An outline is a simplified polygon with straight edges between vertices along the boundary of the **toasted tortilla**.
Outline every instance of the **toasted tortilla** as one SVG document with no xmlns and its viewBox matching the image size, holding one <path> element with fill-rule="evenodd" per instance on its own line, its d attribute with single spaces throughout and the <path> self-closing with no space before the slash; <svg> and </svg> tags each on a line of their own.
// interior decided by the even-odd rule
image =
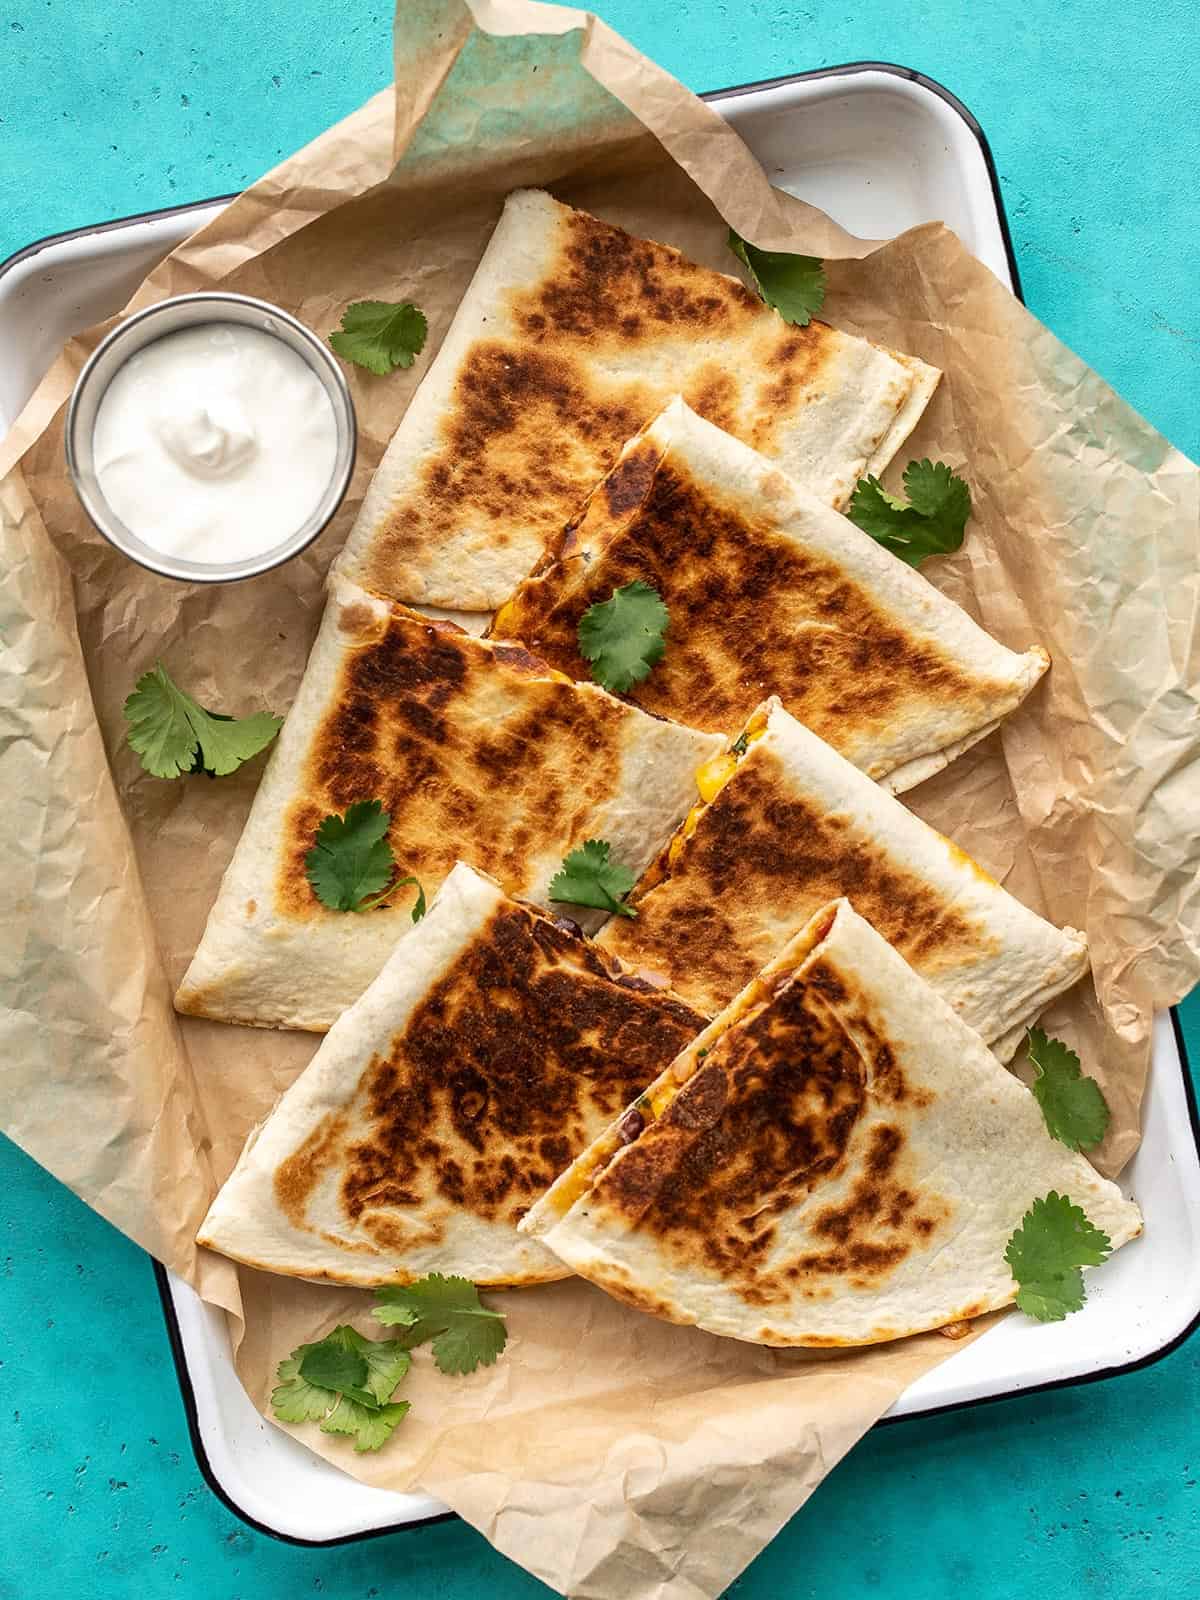
<svg viewBox="0 0 1200 1600">
<path fill-rule="evenodd" d="M 1009 1240 L 1034 1201 L 1053 1191 L 1069 1197 L 1118 1248 L 1141 1232 L 1140 1212 L 1080 1156 L 1050 1138 L 1036 1099 L 870 925 L 843 900 L 820 910 L 812 921 L 540 1200 L 521 1225 L 572 1269 L 640 1310 L 722 1335 L 769 1345 L 843 1346 L 880 1342 L 968 1319 L 1010 1303 L 1016 1287 L 1004 1258 Z"/>
<path fill-rule="evenodd" d="M 628 897 L 638 917 L 611 919 L 598 941 L 623 959 L 658 973 L 693 1004 L 712 1015 L 722 1009 L 826 901 L 843 894 L 967 1023 L 1006 1059 L 1049 1001 L 1079 979 L 1088 967 L 1086 937 L 1072 928 L 1059 929 L 1017 901 L 959 848 L 921 820 L 790 715 L 773 696 L 751 717 L 743 755 L 714 763 L 715 796 L 697 807 Z"/>
<path fill-rule="evenodd" d="M 179 1011 L 254 1025 L 326 1030 L 378 973 L 409 918 L 417 890 L 403 887 L 389 906 L 361 914 L 326 909 L 305 876 L 305 859 L 323 817 L 376 798 L 391 815 L 389 838 L 400 876 L 413 875 L 430 894 L 459 857 L 491 872 L 509 892 L 542 902 L 565 854 L 592 837 L 609 841 L 612 858 L 636 873 L 643 869 L 695 798 L 694 768 L 721 746 L 718 739 L 645 714 L 592 686 L 573 684 L 519 647 L 483 641 L 340 582 L 335 583 L 300 689 L 274 750 L 195 956 L 175 998 Z"/>
<path fill-rule="evenodd" d="M 707 1019 L 598 954 L 584 939 L 532 908 L 507 899 L 495 883 L 460 863 L 449 874 L 422 921 L 403 933 L 378 977 L 332 1027 L 313 1059 L 246 1147 L 200 1229 L 198 1242 L 263 1270 L 345 1284 L 409 1281 L 431 1271 L 463 1275 L 480 1284 L 529 1284 L 565 1277 L 570 1270 L 516 1226 L 532 1202 L 630 1099 L 643 1089 L 704 1025 Z"/>
<path fill-rule="evenodd" d="M 519 639 L 569 675 L 587 681 L 591 667 L 579 654 L 577 630 L 586 609 L 638 578 L 655 586 L 671 616 L 663 659 L 626 697 L 649 710 L 727 734 L 737 732 L 765 692 L 776 692 L 793 713 L 865 771 L 897 792 L 924 778 L 992 729 L 1019 704 L 1045 670 L 1049 659 L 1039 646 L 1017 655 L 991 638 L 956 604 L 857 527 L 786 478 L 775 464 L 702 418 L 678 396 L 633 440 L 540 567 L 496 614 L 491 635 Z"/>
<path fill-rule="evenodd" d="M 642 240 L 533 189 L 512 193 L 442 345 L 383 457 L 339 563 L 339 571 L 367 589 L 411 602 L 489 611 L 505 599 L 614 461 L 623 443 L 678 391 L 700 412 L 772 457 L 828 504 L 843 505 L 863 472 L 881 471 L 915 425 L 941 375 L 935 369 L 814 321 L 804 328 L 790 326 L 733 277 L 697 265 L 666 245 Z"/>
</svg>

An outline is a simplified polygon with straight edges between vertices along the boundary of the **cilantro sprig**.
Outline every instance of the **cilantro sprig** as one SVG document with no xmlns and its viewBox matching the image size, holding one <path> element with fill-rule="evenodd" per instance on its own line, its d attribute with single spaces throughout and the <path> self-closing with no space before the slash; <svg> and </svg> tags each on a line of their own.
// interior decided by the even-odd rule
<svg viewBox="0 0 1200 1600">
<path fill-rule="evenodd" d="M 638 916 L 636 909 L 624 903 L 622 898 L 634 886 L 635 874 L 627 868 L 611 860 L 611 846 L 606 840 L 590 839 L 565 857 L 562 867 L 549 884 L 548 897 L 552 902 L 573 904 L 603 910 L 632 919 Z"/>
<path fill-rule="evenodd" d="M 412 911 L 412 922 L 417 923 L 427 911 L 424 891 L 416 876 L 393 877 L 396 861 L 386 836 L 392 819 L 378 799 L 352 803 L 343 816 L 328 814 L 318 826 L 315 845 L 305 854 L 305 874 L 320 902 L 331 909 L 344 912 L 367 912 L 386 904 L 398 889 L 415 884 L 418 893 Z"/>
<path fill-rule="evenodd" d="M 961 548 L 966 523 L 971 513 L 971 495 L 967 482 L 953 473 L 947 464 L 926 459 L 910 462 L 902 477 L 908 502 L 887 494 L 876 476 L 863 477 L 857 485 L 846 514 L 854 524 L 914 568 L 929 555 L 950 553 Z"/>
<path fill-rule="evenodd" d="M 393 303 L 377 301 L 362 301 L 348 305 L 342 316 L 341 329 L 329 334 L 329 341 L 336 354 L 382 377 L 399 368 L 408 368 L 423 348 L 427 334 L 427 321 L 420 309 L 410 302 Z"/>
<path fill-rule="evenodd" d="M 503 1315 L 481 1304 L 476 1286 L 466 1278 L 433 1273 L 408 1286 L 390 1285 L 376 1290 L 377 1304 L 371 1313 L 385 1326 L 401 1328 L 400 1342 L 408 1349 L 432 1339 L 432 1354 L 439 1371 L 457 1376 L 473 1372 L 480 1366 L 492 1365 L 506 1345 L 507 1335 Z"/>
<path fill-rule="evenodd" d="M 393 1402 L 391 1397 L 412 1364 L 407 1347 L 399 1340 L 371 1341 L 347 1325 L 340 1325 L 319 1342 L 301 1345 L 277 1367 L 277 1386 L 270 1395 L 273 1412 L 283 1422 L 317 1421 L 323 1432 L 353 1436 L 357 1453 L 379 1449 L 411 1408 L 408 1401 Z"/>
<path fill-rule="evenodd" d="M 577 635 L 580 654 L 590 663 L 593 680 L 611 692 L 620 694 L 644 679 L 665 653 L 664 635 L 669 624 L 669 613 L 657 589 L 640 579 L 613 590 L 610 599 L 592 604 L 578 622 Z"/>
<path fill-rule="evenodd" d="M 1051 1136 L 1073 1151 L 1092 1148 L 1104 1139 L 1110 1119 L 1110 1110 L 1098 1083 L 1091 1076 L 1082 1075 L 1079 1058 L 1063 1041 L 1048 1036 L 1040 1027 L 1028 1030 L 1029 1059 L 1038 1074 L 1030 1087 L 1042 1110 L 1047 1129 Z"/>
<path fill-rule="evenodd" d="M 481 1304 L 477 1288 L 467 1279 L 433 1273 L 407 1286 L 387 1286 L 376 1291 L 379 1302 L 373 1313 L 381 1323 L 403 1329 L 399 1337 L 372 1341 L 347 1325 L 340 1325 L 318 1342 L 298 1346 L 277 1368 L 277 1386 L 271 1394 L 272 1411 L 279 1420 L 291 1423 L 317 1422 L 323 1432 L 354 1437 L 356 1452 L 379 1450 L 411 1408 L 409 1402 L 391 1398 L 411 1367 L 411 1349 L 432 1339 L 433 1362 L 447 1375 L 464 1375 L 495 1362 L 508 1340 L 503 1315 Z"/>
<path fill-rule="evenodd" d="M 228 774 L 266 747 L 276 736 L 284 719 L 262 712 L 240 719 L 207 710 L 174 683 L 161 663 L 138 679 L 122 710 L 129 725 L 128 744 L 140 757 L 143 768 L 153 776 L 171 780 L 185 773 L 205 772 L 214 777 Z"/>
<path fill-rule="evenodd" d="M 752 245 L 730 228 L 727 242 L 730 249 L 749 271 L 756 289 L 763 301 L 777 311 L 785 322 L 805 327 L 822 308 L 826 290 L 826 280 L 822 261 L 818 258 L 784 252 L 768 251 Z"/>
<path fill-rule="evenodd" d="M 1057 1321 L 1084 1306 L 1085 1296 L 1081 1267 L 1101 1264 L 1111 1252 L 1111 1241 L 1106 1233 L 1094 1226 L 1081 1208 L 1065 1196 L 1052 1191 L 1034 1202 L 1008 1243 L 1004 1258 L 1017 1282 L 1016 1305 L 1038 1321 Z"/>
</svg>

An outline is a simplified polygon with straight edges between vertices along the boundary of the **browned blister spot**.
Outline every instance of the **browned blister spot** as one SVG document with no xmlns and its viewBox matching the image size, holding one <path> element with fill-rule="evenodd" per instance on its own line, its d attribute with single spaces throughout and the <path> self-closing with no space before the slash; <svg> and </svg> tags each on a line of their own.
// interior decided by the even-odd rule
<svg viewBox="0 0 1200 1600">
<path fill-rule="evenodd" d="M 898 1156 L 904 1145 L 904 1137 L 899 1127 L 889 1124 L 877 1124 L 872 1127 L 861 1158 L 863 1171 L 844 1200 L 817 1213 L 810 1224 L 813 1234 L 843 1247 L 853 1244 L 856 1235 L 868 1227 L 896 1215 L 902 1220 L 911 1205 L 911 1196 L 908 1190 L 897 1190 L 889 1183 Z"/>
<path fill-rule="evenodd" d="M 593 1281 L 601 1285 L 609 1294 L 642 1313 L 675 1322 L 682 1320 L 676 1307 L 651 1291 L 629 1282 L 627 1278 L 606 1265 L 602 1265 L 589 1274 Z"/>
<path fill-rule="evenodd" d="M 534 676 L 545 675 L 546 661 L 520 646 L 498 644 L 494 650 L 494 658 L 515 670 Z"/>
<path fill-rule="evenodd" d="M 275 1173 L 273 1186 L 276 1198 L 285 1216 L 294 1226 L 303 1227 L 304 1212 L 331 1156 L 338 1150 L 346 1129 L 346 1119 L 338 1113 L 324 1118 L 294 1153 L 280 1164 Z"/>
<path fill-rule="evenodd" d="M 652 441 L 646 441 L 624 454 L 600 486 L 608 512 L 612 517 L 621 518 L 641 503 L 653 482 L 661 455 L 659 448 Z"/>
<path fill-rule="evenodd" d="M 440 448 L 419 472 L 413 491 L 395 502 L 373 543 L 363 582 L 386 593 L 393 588 L 396 567 L 468 530 L 477 549 L 504 544 L 512 528 L 543 543 L 553 540 L 594 483 L 608 471 L 623 444 L 654 412 L 658 395 L 636 382 L 618 383 L 600 377 L 558 355 L 493 340 L 479 340 L 467 354 L 441 432 Z"/>
<path fill-rule="evenodd" d="M 548 678 L 539 660 L 517 646 L 492 647 L 459 632 L 445 632 L 397 605 L 374 639 L 348 651 L 324 719 L 315 731 L 296 797 L 284 818 L 285 845 L 275 899 L 280 914 L 295 919 L 346 915 L 322 908 L 306 878 L 305 861 L 323 817 L 359 801 L 379 799 L 392 818 L 388 838 L 400 872 L 433 888 L 460 857 L 488 872 L 512 892 L 525 888 L 529 861 L 545 849 L 568 848 L 599 800 L 610 791 L 621 760 L 622 726 L 628 714 L 614 699 Z"/>
<path fill-rule="evenodd" d="M 623 344 L 639 343 L 648 329 L 656 327 L 693 335 L 747 328 L 764 315 L 762 303 L 737 281 L 697 265 L 666 245 L 634 237 L 623 230 L 579 211 L 565 216 L 561 247 L 553 266 L 535 287 L 512 296 L 513 321 L 538 340 L 574 341 L 618 348 Z"/>
<path fill-rule="evenodd" d="M 561 223 L 559 248 L 536 284 L 510 291 L 494 321 L 498 332 L 476 340 L 464 354 L 436 444 L 417 472 L 411 491 L 398 495 L 373 543 L 362 581 L 382 593 L 395 593 L 396 568 L 448 543 L 482 551 L 536 535 L 538 545 L 561 549 L 562 529 L 632 436 L 680 391 L 703 416 L 763 448 L 771 448 L 778 428 L 792 421 L 837 337 L 824 323 L 793 330 L 737 281 L 691 262 L 670 247 L 637 238 L 582 213 L 567 213 Z"/>
<path fill-rule="evenodd" d="M 390 1213 L 371 1210 L 363 1219 L 362 1225 L 371 1247 L 397 1256 L 418 1244 L 426 1247 L 440 1244 L 445 1236 L 444 1219 L 423 1219 L 417 1227 L 408 1217 L 400 1220 Z M 327 1231 L 323 1236 L 345 1247 L 343 1236 Z M 414 1206 L 418 1203 L 415 1193 L 406 1203 Z"/>
<path fill-rule="evenodd" d="M 377 1240 L 403 1240 L 454 1208 L 515 1227 L 527 1209 L 596 1134 L 672 1060 L 703 1025 L 704 1019 L 669 995 L 620 983 L 594 949 L 526 907 L 505 902 L 476 940 L 431 988 L 400 1035 L 366 1064 L 352 1108 L 312 1138 L 281 1167 L 275 1189 L 290 1219 L 299 1227 L 317 1183 L 336 1182 L 341 1227 L 368 1230 Z"/>
<path fill-rule="evenodd" d="M 376 622 L 376 615 L 370 606 L 363 602 L 353 601 L 343 605 L 338 615 L 338 626 L 345 634 L 370 633 Z"/>
<path fill-rule="evenodd" d="M 716 1013 L 824 903 L 843 895 L 921 973 L 928 976 L 994 949 L 994 938 L 981 923 L 915 873 L 908 871 L 848 818 L 788 796 L 788 776 L 778 756 L 767 743 L 753 746 L 736 774 L 710 804 L 667 875 L 647 892 L 634 897 L 639 916 L 608 925 L 602 942 L 628 962 L 662 972 L 692 1003 Z M 807 974 L 811 986 L 831 985 L 827 998 L 836 999 L 837 976 L 818 960 Z M 900 1098 L 905 1088 L 897 1071 L 893 1091 Z"/>
<path fill-rule="evenodd" d="M 848 580 L 833 561 L 798 545 L 766 517 L 697 482 L 667 454 L 634 511 L 606 520 L 604 496 L 594 494 L 571 548 L 591 549 L 587 567 L 569 560 L 519 588 L 502 626 L 577 680 L 590 676 L 577 647 L 577 627 L 586 608 L 637 577 L 657 587 L 670 613 L 666 656 L 628 697 L 646 709 L 713 732 L 735 733 L 767 692 L 776 692 L 789 711 L 838 750 L 874 732 L 883 740 L 893 722 L 937 702 L 986 708 L 1005 687 L 972 677 L 932 640 L 915 637 L 863 588 Z"/>
<path fill-rule="evenodd" d="M 762 397 L 762 410 L 749 440 L 756 448 L 769 452 L 779 416 L 788 416 L 800 395 L 818 384 L 827 353 L 827 343 L 822 325 L 811 321 L 805 328 L 791 327 L 788 337 L 771 352 L 765 364 L 770 379 Z"/>
<path fill-rule="evenodd" d="M 736 372 L 727 364 L 714 361 L 702 367 L 692 378 L 687 386 L 684 398 L 694 411 L 706 420 L 728 432 L 736 434 L 740 431 L 739 425 L 746 411 L 742 393 L 742 382 Z"/>
<path fill-rule="evenodd" d="M 854 1288 L 868 1289 L 885 1277 L 916 1247 L 925 1248 L 937 1226 L 949 1216 L 949 1204 L 928 1193 L 922 1202 L 902 1177 L 906 1139 L 904 1129 L 896 1123 L 874 1122 L 858 1158 L 860 1169 L 842 1200 L 817 1212 L 808 1229 L 820 1247 L 798 1255 L 790 1270 L 798 1280 L 843 1275 Z M 921 1203 L 921 1215 L 912 1214 Z"/>
</svg>

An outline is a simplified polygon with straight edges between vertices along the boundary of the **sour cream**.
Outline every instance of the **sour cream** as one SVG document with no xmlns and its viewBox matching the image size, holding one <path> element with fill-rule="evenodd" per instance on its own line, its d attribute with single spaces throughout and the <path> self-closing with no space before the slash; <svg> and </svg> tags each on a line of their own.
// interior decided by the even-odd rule
<svg viewBox="0 0 1200 1600">
<path fill-rule="evenodd" d="M 316 509 L 333 476 L 338 443 L 337 423 L 331 401 L 320 381 L 300 355 L 269 333 L 236 323 L 206 323 L 167 334 L 144 347 L 117 370 L 99 403 L 91 439 L 98 487 L 117 518 L 152 550 L 176 558 L 221 565 L 265 554 L 296 533 Z"/>
</svg>

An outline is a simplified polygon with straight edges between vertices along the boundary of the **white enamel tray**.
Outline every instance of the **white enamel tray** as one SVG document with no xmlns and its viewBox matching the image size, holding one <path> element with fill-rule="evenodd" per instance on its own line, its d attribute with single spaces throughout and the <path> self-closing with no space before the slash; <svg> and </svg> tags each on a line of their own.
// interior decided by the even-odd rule
<svg viewBox="0 0 1200 1600">
<path fill-rule="evenodd" d="M 982 131 L 962 106 L 937 85 L 903 69 L 868 63 L 762 84 L 709 97 L 747 140 L 776 184 L 814 203 L 860 236 L 885 238 L 923 221 L 944 220 L 1003 281 L 1020 292 L 991 160 Z M 1146 1363 L 1178 1343 L 1200 1319 L 1200 1160 L 1196 1116 L 1177 1032 L 1167 1016 L 1158 1018 L 1143 1143 L 1123 1181 L 1146 1213 L 1146 1236 L 1089 1276 L 1087 1306 L 1064 1324 L 1042 1326 L 1014 1315 L 912 1386 L 893 1407 L 888 1418 L 911 1417 L 1048 1385 L 1084 1381 Z M 444 1506 L 426 1496 L 403 1496 L 364 1486 L 321 1460 L 260 1417 L 237 1382 L 224 1320 L 175 1277 L 158 1269 L 167 1322 L 198 1460 L 211 1486 L 234 1511 L 264 1531 L 306 1543 L 337 1542 L 446 1515 Z M 10 425 L 68 335 L 116 311 L 154 263 L 222 207 L 219 200 L 61 235 L 31 246 L 0 268 L 0 435 Z"/>
</svg>

